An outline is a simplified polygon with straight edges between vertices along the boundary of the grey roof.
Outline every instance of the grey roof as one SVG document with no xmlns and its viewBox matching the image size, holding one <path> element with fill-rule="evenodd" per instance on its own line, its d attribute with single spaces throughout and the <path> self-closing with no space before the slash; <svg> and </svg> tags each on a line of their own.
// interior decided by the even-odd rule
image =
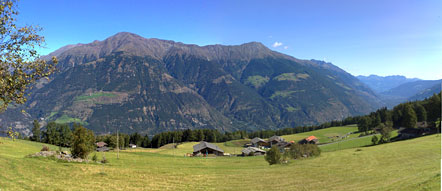
<svg viewBox="0 0 442 191">
<path fill-rule="evenodd" d="M 279 136 L 274 135 L 276 136 L 273 136 L 269 138 L 269 142 L 276 141 L 280 142 L 285 140 L 281 137 Z"/>
<path fill-rule="evenodd" d="M 194 152 L 199 152 L 201 150 L 205 148 L 209 148 L 223 153 L 225 152 L 217 146 L 213 144 L 203 141 L 201 141 L 201 142 L 193 146 Z"/>
<path fill-rule="evenodd" d="M 105 146 L 101 147 L 96 148 L 96 151 L 101 152 L 109 151 L 109 148 Z"/>
<path fill-rule="evenodd" d="M 252 139 L 251 142 L 253 144 L 255 144 L 259 142 L 266 142 L 266 141 L 258 137 L 256 137 Z"/>
<path fill-rule="evenodd" d="M 250 147 L 243 149 L 242 152 L 243 153 L 246 155 L 250 155 L 248 154 L 258 152 L 265 153 L 265 151 L 255 147 Z"/>
</svg>

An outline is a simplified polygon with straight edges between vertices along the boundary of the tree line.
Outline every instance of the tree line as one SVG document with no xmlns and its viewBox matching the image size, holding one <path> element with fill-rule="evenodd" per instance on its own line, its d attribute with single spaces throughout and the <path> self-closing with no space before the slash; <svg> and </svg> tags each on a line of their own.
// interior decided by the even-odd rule
<svg viewBox="0 0 442 191">
<path fill-rule="evenodd" d="M 435 94 L 431 97 L 421 101 L 408 102 L 400 104 L 396 106 L 391 110 L 389 110 L 385 107 L 380 109 L 365 116 L 360 117 L 358 124 L 358 128 L 360 132 L 367 132 L 379 129 L 385 126 L 387 127 L 398 128 L 404 127 L 405 128 L 417 128 L 417 122 L 426 122 L 429 127 L 436 127 L 436 123 L 440 121 L 441 111 L 441 93 Z"/>
</svg>

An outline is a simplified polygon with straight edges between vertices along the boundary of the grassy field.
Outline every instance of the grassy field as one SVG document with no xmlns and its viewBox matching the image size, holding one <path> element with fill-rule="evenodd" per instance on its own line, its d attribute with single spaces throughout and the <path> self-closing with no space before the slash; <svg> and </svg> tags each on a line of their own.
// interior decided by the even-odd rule
<svg viewBox="0 0 442 191">
<path fill-rule="evenodd" d="M 55 122 L 60 124 L 71 123 L 79 123 L 83 125 L 88 125 L 88 123 L 77 118 L 73 118 L 65 114 L 63 114 L 63 115 L 55 120 Z"/>
<path fill-rule="evenodd" d="M 88 100 L 99 97 L 115 97 L 116 95 L 112 93 L 96 92 L 97 93 L 93 93 L 89 95 L 76 96 L 75 101 L 83 101 Z"/>
<path fill-rule="evenodd" d="M 348 133 L 353 132 L 357 132 L 358 130 L 357 125 L 347 125 L 349 126 L 332 127 L 313 131 L 295 134 L 280 136 L 282 137 L 287 141 L 298 141 L 312 135 L 318 138 L 320 143 L 325 143 L 332 142 L 332 138 L 330 137 L 338 136 L 342 136 Z M 356 133 L 351 135 L 350 134 L 349 138 L 356 137 L 360 134 Z"/>
<path fill-rule="evenodd" d="M 367 146 L 371 146 L 372 144 L 372 136 L 376 136 L 380 139 L 380 135 L 372 135 L 370 136 L 360 137 L 360 138 L 356 136 L 350 137 L 341 141 L 331 144 L 321 145 L 320 147 L 321 151 L 326 152 L 334 151 L 352 148 L 362 147 Z M 397 136 L 398 135 L 398 131 L 396 130 L 392 132 L 391 137 L 393 138 Z"/>
<path fill-rule="evenodd" d="M 143 149 L 136 152 L 129 150 L 120 153 L 120 159 L 116 160 L 116 153 L 112 152 L 104 153 L 111 163 L 103 165 L 99 164 L 67 163 L 41 158 L 29 158 L 24 156 L 39 151 L 43 144 L 20 140 L 14 142 L 5 138 L 0 138 L 0 190 L 7 190 L 310 190 L 440 190 L 440 173 L 441 148 L 440 135 L 433 135 L 425 137 L 370 147 L 363 147 L 360 152 L 355 149 L 349 149 L 331 152 L 324 152 L 317 158 L 293 161 L 285 165 L 275 165 L 269 166 L 262 157 L 229 157 L 207 158 L 172 156 L 168 153 L 171 149 Z M 194 143 L 185 143 L 180 150 L 185 150 L 191 147 Z M 101 158 L 101 153 L 97 155 Z"/>
</svg>

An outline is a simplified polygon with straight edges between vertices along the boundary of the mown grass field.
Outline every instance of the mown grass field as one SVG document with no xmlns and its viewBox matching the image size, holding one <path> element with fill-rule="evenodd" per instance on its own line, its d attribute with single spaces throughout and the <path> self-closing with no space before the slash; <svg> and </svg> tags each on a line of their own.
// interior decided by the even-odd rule
<svg viewBox="0 0 442 191">
<path fill-rule="evenodd" d="M 338 136 L 342 136 L 348 133 L 352 132 L 357 132 L 358 130 L 357 125 L 347 125 L 349 126 L 332 127 L 313 131 L 294 134 L 281 136 L 283 138 L 287 141 L 298 141 L 312 135 L 318 138 L 320 143 L 326 143 L 334 141 L 332 137 Z M 355 133 L 350 135 L 349 138 L 356 137 L 360 134 L 359 133 Z"/>
<path fill-rule="evenodd" d="M 321 151 L 326 152 L 334 151 L 352 148 L 362 147 L 366 146 L 370 146 L 373 144 L 371 140 L 373 136 L 377 136 L 380 140 L 381 135 L 371 135 L 358 138 L 360 137 L 354 136 L 350 136 L 350 137 L 334 143 L 332 144 L 320 145 L 320 147 Z M 398 136 L 398 131 L 396 130 L 391 133 L 391 137 L 393 138 L 397 136 Z M 357 134 L 353 134 L 351 135 L 355 135 Z"/>
<path fill-rule="evenodd" d="M 316 158 L 293 161 L 285 165 L 275 165 L 269 166 L 262 157 L 230 157 L 204 158 L 173 156 L 167 153 L 170 149 L 166 149 L 149 152 L 148 148 L 140 152 L 120 152 L 120 159 L 116 160 L 116 153 L 110 152 L 105 154 L 111 163 L 103 165 L 99 164 L 67 163 L 41 158 L 29 158 L 24 156 L 39 151 L 43 144 L 20 140 L 14 142 L 5 138 L 0 138 L 0 190 L 7 190 L 310 190 L 436 190 L 440 190 L 440 181 L 441 139 L 440 135 L 433 135 L 415 139 L 369 147 L 364 147 L 358 152 L 355 148 L 331 152 L 325 152 Z M 182 146 L 190 147 L 191 143 Z"/>
</svg>

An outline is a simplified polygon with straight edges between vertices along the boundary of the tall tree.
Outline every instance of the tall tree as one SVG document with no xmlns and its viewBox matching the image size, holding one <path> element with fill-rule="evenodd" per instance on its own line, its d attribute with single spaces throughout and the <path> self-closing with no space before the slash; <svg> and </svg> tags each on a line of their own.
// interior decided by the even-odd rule
<svg viewBox="0 0 442 191">
<path fill-rule="evenodd" d="M 58 130 L 60 135 L 60 139 L 59 144 L 60 146 L 67 147 L 71 146 L 72 140 L 72 132 L 69 126 L 70 125 L 64 124 L 58 124 Z"/>
<path fill-rule="evenodd" d="M 58 130 L 57 129 L 57 124 L 53 121 L 52 121 L 48 123 L 46 127 L 46 131 L 44 133 L 44 142 L 49 144 L 58 145 L 60 140 L 60 135 Z"/>
<path fill-rule="evenodd" d="M 425 109 L 422 105 L 423 104 L 417 103 L 414 108 L 416 113 L 418 123 L 419 122 L 426 121 L 427 119 L 427 113 Z"/>
<path fill-rule="evenodd" d="M 427 119 L 428 121 L 433 123 L 436 122 L 437 119 L 441 117 L 441 94 L 439 93 L 440 94 L 435 94 L 427 100 L 427 102 L 425 105 L 425 106 L 427 113 Z"/>
<path fill-rule="evenodd" d="M 417 117 L 415 112 L 412 107 L 411 104 L 405 104 L 404 108 L 403 109 L 403 115 L 402 126 L 406 128 L 415 128 L 416 126 L 417 121 Z"/>
<path fill-rule="evenodd" d="M 55 57 L 52 58 L 52 62 L 48 63 L 40 58 L 35 48 L 43 45 L 44 41 L 44 37 L 37 34 L 41 29 L 36 26 L 27 26 L 21 27 L 16 24 L 17 22 L 16 17 L 18 14 L 16 3 L 14 0 L 3 0 L 0 5 L 0 89 L 0 112 L 6 110 L 6 109 L 10 103 L 22 104 L 26 102 L 26 94 L 30 91 L 28 91 L 37 80 L 48 77 L 54 72 L 57 61 Z"/>
<path fill-rule="evenodd" d="M 32 131 L 33 135 L 32 134 L 31 140 L 34 141 L 41 142 L 41 131 L 40 127 L 41 129 L 39 122 L 36 120 L 34 120 L 33 123 L 33 127 Z"/>
<path fill-rule="evenodd" d="M 361 132 L 367 132 L 369 129 L 370 123 L 371 125 L 370 117 L 366 116 L 365 116 L 361 118 L 358 123 L 358 130 Z"/>
<path fill-rule="evenodd" d="M 143 137 L 142 144 L 141 146 L 145 148 L 147 148 L 151 146 L 151 143 L 148 135 L 147 134 Z"/>
<path fill-rule="evenodd" d="M 95 137 L 93 131 L 85 128 L 79 124 L 74 124 L 73 140 L 71 150 L 72 155 L 75 157 L 79 157 L 84 159 L 87 158 L 88 154 L 94 150 L 95 148 Z"/>
</svg>

